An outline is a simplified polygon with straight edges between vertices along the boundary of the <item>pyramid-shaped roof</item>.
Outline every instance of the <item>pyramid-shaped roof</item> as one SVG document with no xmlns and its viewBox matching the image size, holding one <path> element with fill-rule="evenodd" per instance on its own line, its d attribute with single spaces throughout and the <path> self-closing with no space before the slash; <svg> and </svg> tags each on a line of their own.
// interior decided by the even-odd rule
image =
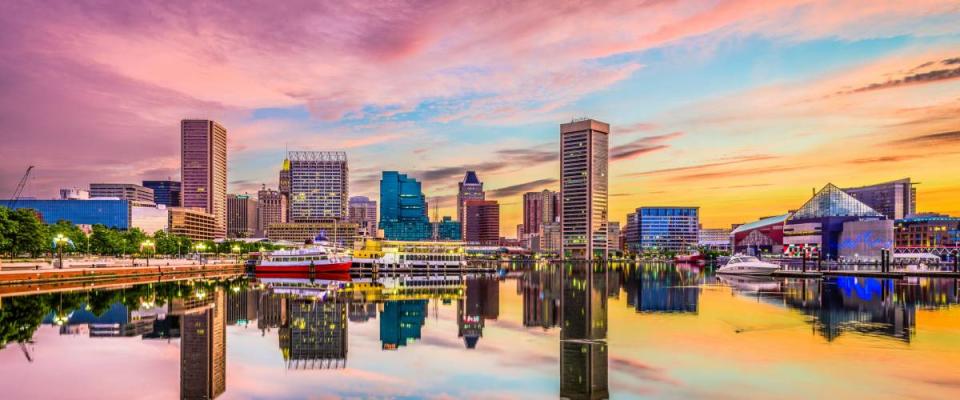
<svg viewBox="0 0 960 400">
<path fill-rule="evenodd" d="M 463 180 L 463 183 L 468 184 L 480 184 L 480 182 L 475 171 L 467 171 Z"/>
<path fill-rule="evenodd" d="M 793 215 L 790 219 L 801 219 L 831 217 L 880 217 L 884 216 L 873 209 L 832 184 L 828 184 L 818 192 L 799 209 Z"/>
</svg>

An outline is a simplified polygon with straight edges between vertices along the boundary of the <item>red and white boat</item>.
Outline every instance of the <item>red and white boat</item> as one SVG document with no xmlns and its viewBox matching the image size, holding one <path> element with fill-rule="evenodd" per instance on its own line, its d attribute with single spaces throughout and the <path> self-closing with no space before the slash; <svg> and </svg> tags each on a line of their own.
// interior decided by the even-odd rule
<svg viewBox="0 0 960 400">
<path fill-rule="evenodd" d="M 697 264 L 701 263 L 705 261 L 705 257 L 701 253 L 697 252 L 693 252 L 693 253 L 685 255 L 676 255 L 674 259 L 675 263 L 693 264 Z"/>
<path fill-rule="evenodd" d="M 263 254 L 255 269 L 256 273 L 302 273 L 321 274 L 349 272 L 352 265 L 351 257 L 335 247 L 331 246 L 324 241 L 317 244 L 313 244 L 303 248 L 288 250 L 279 250 Z"/>
</svg>

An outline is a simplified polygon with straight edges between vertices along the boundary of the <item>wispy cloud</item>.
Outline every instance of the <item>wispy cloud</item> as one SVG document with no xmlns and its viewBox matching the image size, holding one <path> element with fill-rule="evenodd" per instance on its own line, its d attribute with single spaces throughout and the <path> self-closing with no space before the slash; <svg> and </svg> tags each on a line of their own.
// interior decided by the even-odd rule
<svg viewBox="0 0 960 400">
<path fill-rule="evenodd" d="M 756 162 L 776 159 L 778 156 L 762 155 L 752 155 L 733 157 L 728 157 L 722 161 L 679 167 L 666 168 L 639 172 L 622 175 L 626 177 L 646 176 L 668 174 L 679 172 L 693 171 L 711 169 L 731 165 Z"/>
<path fill-rule="evenodd" d="M 560 180 L 553 178 L 546 178 L 509 186 L 492 190 L 487 192 L 490 198 L 496 199 L 515 196 L 524 193 L 536 190 L 541 190 L 546 187 L 554 185 Z"/>
<path fill-rule="evenodd" d="M 890 141 L 889 143 L 893 145 L 908 145 L 913 146 L 928 145 L 932 145 L 955 144 L 960 143 L 960 131 L 947 131 L 949 132 L 944 132 L 920 135 Z"/>
<path fill-rule="evenodd" d="M 631 159 L 641 155 L 664 150 L 670 147 L 669 145 L 664 143 L 677 138 L 683 136 L 683 132 L 673 132 L 667 134 L 643 137 L 622 145 L 616 146 L 610 149 L 610 160 L 617 161 Z"/>
</svg>

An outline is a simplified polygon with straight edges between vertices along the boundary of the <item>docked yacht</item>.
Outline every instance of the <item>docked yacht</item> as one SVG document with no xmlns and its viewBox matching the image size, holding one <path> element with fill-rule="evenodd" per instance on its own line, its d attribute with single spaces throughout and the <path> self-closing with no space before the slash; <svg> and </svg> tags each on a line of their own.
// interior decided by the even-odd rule
<svg viewBox="0 0 960 400">
<path fill-rule="evenodd" d="M 727 264 L 717 270 L 717 273 L 724 274 L 757 275 L 770 275 L 775 271 L 780 270 L 782 266 L 772 263 L 764 262 L 753 256 L 739 254 L 731 257 Z"/>
</svg>

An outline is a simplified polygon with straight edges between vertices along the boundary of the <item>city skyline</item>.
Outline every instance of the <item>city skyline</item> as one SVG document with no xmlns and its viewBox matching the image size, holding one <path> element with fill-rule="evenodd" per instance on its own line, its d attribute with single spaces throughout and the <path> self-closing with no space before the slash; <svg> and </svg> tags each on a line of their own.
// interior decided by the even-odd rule
<svg viewBox="0 0 960 400">
<path fill-rule="evenodd" d="M 179 176 L 179 120 L 197 118 L 217 121 L 227 128 L 229 193 L 254 193 L 264 184 L 273 189 L 286 148 L 348 152 L 352 166 L 349 194 L 376 198 L 380 171 L 399 170 L 422 182 L 426 198 L 439 200 L 441 215 L 455 215 L 456 184 L 468 169 L 482 175 L 488 199 L 501 203 L 500 231 L 510 236 L 522 218 L 522 193 L 559 189 L 557 125 L 583 115 L 610 123 L 610 221 L 624 222 L 626 214 L 641 206 L 699 206 L 704 228 L 722 228 L 785 212 L 809 199 L 810 190 L 832 182 L 841 187 L 855 187 L 909 177 L 919 181 L 916 211 L 958 215 L 959 184 L 948 167 L 959 156 L 960 28 L 955 23 L 960 11 L 955 3 L 894 4 L 737 2 L 638 6 L 611 2 L 548 9 L 539 4 L 443 5 L 419 15 L 355 7 L 309 10 L 236 11 L 217 5 L 187 7 L 185 13 L 211 15 L 204 29 L 192 30 L 179 21 L 177 6 L 134 8 L 121 4 L 82 12 L 69 2 L 48 9 L 28 3 L 0 5 L 6 97 L 0 121 L 6 144 L 0 150 L 0 196 L 7 197 L 28 165 L 37 165 L 23 194 L 41 199 L 54 198 L 59 189 L 101 182 L 133 183 Z M 601 26 L 587 35 L 570 27 L 570 18 Z M 335 32 L 311 30 L 310 18 L 324 16 Z M 344 21 L 354 21 L 356 29 L 335 30 Z M 274 18 L 291 22 L 276 32 Z"/>
</svg>

